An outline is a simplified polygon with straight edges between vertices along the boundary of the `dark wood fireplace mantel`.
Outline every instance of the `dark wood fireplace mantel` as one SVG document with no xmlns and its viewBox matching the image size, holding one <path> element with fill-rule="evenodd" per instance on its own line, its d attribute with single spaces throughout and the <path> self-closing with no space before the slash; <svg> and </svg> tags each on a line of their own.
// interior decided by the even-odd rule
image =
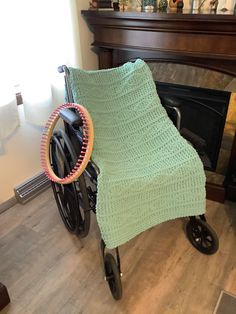
<svg viewBox="0 0 236 314">
<path fill-rule="evenodd" d="M 98 53 L 99 61 L 99 68 L 105 68 L 116 67 L 132 59 L 141 58 L 147 61 L 163 62 L 167 62 L 192 65 L 217 71 L 231 75 L 236 77 L 236 16 L 228 14 L 200 14 L 178 13 L 161 13 L 92 11 L 88 10 L 81 12 L 94 35 L 93 49 Z M 220 186 L 208 185 L 207 188 L 208 197 L 218 201 L 224 201 L 226 195 L 230 195 L 230 199 L 236 200 L 236 185 L 230 183 L 231 179 L 227 179 L 224 187 Z M 229 166 L 228 178 L 232 177 L 232 171 L 236 171 L 236 160 L 232 160 L 236 153 L 236 139 L 233 146 Z"/>
<path fill-rule="evenodd" d="M 104 51 L 106 58 L 116 50 L 133 51 L 133 55 L 139 56 L 142 49 L 144 57 L 161 61 L 174 62 L 195 65 L 212 69 L 236 76 L 236 15 L 198 14 L 162 13 L 126 12 L 115 12 L 93 11 L 88 11 L 81 11 L 94 35 L 94 46 L 100 48 L 100 67 L 103 68 L 116 65 L 124 60 L 118 55 L 110 55 L 110 60 L 104 60 L 101 48 L 109 50 Z"/>
</svg>

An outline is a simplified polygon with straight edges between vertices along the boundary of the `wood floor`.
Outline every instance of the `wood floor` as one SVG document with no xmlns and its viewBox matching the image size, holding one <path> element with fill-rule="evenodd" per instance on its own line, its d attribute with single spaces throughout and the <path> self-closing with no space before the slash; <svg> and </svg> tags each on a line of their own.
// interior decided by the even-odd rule
<svg viewBox="0 0 236 314">
<path fill-rule="evenodd" d="M 77 313 L 100 314 L 111 313 L 200 314 L 212 314 L 222 288 L 236 295 L 236 204 L 229 203 L 223 204 L 207 201 L 207 216 L 208 220 L 218 233 L 220 240 L 220 249 L 214 256 L 205 256 L 194 249 L 187 240 L 183 231 L 184 220 L 180 219 L 164 223 L 143 233 L 120 248 L 123 275 L 123 297 L 121 301 L 113 301 L 103 276 L 99 247 L 99 233 L 94 216 L 89 236 L 81 241 L 67 232 L 60 219 L 51 191 L 48 190 L 31 202 L 23 206 L 19 204 L 0 215 L 0 281 L 7 286 L 12 303 L 0 313 L 19 313 L 23 314 L 42 313 L 64 313 L 68 314 Z"/>
</svg>

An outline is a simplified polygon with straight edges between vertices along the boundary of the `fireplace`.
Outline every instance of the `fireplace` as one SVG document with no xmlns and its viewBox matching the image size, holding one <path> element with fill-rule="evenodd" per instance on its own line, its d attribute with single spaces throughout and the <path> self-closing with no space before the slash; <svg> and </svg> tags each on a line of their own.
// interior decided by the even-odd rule
<svg viewBox="0 0 236 314">
<path fill-rule="evenodd" d="M 186 82 L 180 82 L 178 78 L 171 82 L 176 73 L 172 72 L 167 83 L 220 90 L 221 101 L 227 103 L 229 98 L 227 91 L 235 93 L 236 89 L 236 38 L 236 16 L 229 14 L 203 14 L 204 12 L 198 14 L 165 12 L 146 13 L 142 12 L 98 12 L 88 10 L 81 12 L 94 35 L 93 49 L 98 55 L 100 68 L 116 67 L 130 60 L 141 58 L 150 63 L 162 65 L 162 79 L 166 72 L 166 65 L 193 66 L 192 74 L 198 69 L 206 72 L 210 70 L 215 72 L 214 76 L 208 76 L 203 85 L 199 87 L 198 78 L 205 78 L 205 74 L 197 76 L 190 75 L 194 80 L 192 85 L 189 79 L 189 72 L 185 76 Z M 235 133 L 236 119 L 231 123 L 230 115 L 236 113 L 236 94 L 231 94 L 230 103 L 227 111 L 227 104 L 213 106 L 214 101 L 210 99 L 210 107 L 206 114 L 215 116 L 218 125 L 217 130 L 219 137 L 216 143 L 209 148 L 209 139 L 200 134 L 197 138 L 203 145 L 205 140 L 207 149 L 205 153 L 205 166 L 208 177 L 217 177 L 216 182 L 206 182 L 207 198 L 223 202 L 225 198 L 236 201 L 236 138 Z M 198 131 L 191 129 L 188 124 L 183 131 L 192 137 Z M 183 120 L 187 123 L 188 108 L 186 104 Z M 218 171 L 223 159 L 225 166 L 224 173 Z M 223 92 L 228 83 L 228 79 L 234 81 L 230 88 Z M 155 81 L 167 82 L 161 79 L 155 79 L 155 69 L 153 72 Z M 194 101 L 196 105 L 199 99 Z M 230 136 L 230 144 L 227 143 Z M 226 120 L 225 127 L 222 126 Z M 224 146 L 228 146 L 226 151 Z M 224 127 L 223 136 L 222 131 Z"/>
<path fill-rule="evenodd" d="M 160 82 L 156 82 L 157 92 L 161 100 L 165 97 L 169 97 L 179 104 L 178 108 L 181 114 L 180 134 L 191 143 L 198 153 L 203 163 L 205 170 L 216 171 L 218 159 L 220 151 L 227 113 L 231 93 L 229 92 L 182 85 L 172 84 Z"/>
</svg>

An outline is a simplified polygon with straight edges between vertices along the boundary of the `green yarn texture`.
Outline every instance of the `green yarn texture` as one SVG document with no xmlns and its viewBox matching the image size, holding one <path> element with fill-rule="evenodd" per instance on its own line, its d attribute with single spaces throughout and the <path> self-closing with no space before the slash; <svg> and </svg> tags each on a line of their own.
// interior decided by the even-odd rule
<svg viewBox="0 0 236 314">
<path fill-rule="evenodd" d="M 70 82 L 72 89 L 74 101 L 86 107 L 90 113 L 94 124 L 95 138 L 92 158 L 99 168 L 97 201 L 96 208 L 97 219 L 101 234 L 108 248 L 113 248 L 123 244 L 140 233 L 162 222 L 176 218 L 202 214 L 205 210 L 205 177 L 202 163 L 196 152 L 179 133 L 167 115 L 157 94 L 151 71 L 145 62 L 139 59 L 134 62 L 129 62 L 117 68 L 93 71 L 86 71 L 70 67 Z"/>
</svg>

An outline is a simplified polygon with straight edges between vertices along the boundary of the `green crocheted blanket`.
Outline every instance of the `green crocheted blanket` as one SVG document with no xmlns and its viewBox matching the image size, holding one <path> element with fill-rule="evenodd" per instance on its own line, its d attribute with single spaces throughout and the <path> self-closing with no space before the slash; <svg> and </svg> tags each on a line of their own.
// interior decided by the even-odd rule
<svg viewBox="0 0 236 314">
<path fill-rule="evenodd" d="M 92 116 L 95 132 L 95 139 L 92 157 L 100 169 L 100 174 L 98 178 L 98 191 L 96 209 L 98 223 L 104 240 L 108 248 L 113 248 L 119 246 L 148 228 L 165 221 L 179 217 L 202 214 L 205 210 L 205 177 L 202 164 L 195 150 L 180 135 L 161 105 L 151 73 L 147 64 L 140 59 L 133 63 L 129 62 L 120 67 L 106 70 L 88 71 L 70 68 L 70 81 L 75 102 L 85 106 Z"/>
</svg>

